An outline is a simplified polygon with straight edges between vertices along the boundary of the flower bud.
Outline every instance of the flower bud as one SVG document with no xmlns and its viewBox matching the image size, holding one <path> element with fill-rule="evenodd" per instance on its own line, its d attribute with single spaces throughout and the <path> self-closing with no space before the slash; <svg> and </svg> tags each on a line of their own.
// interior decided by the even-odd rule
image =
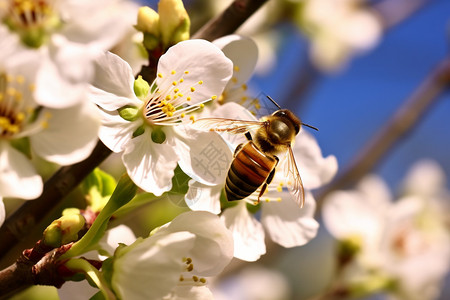
<svg viewBox="0 0 450 300">
<path fill-rule="evenodd" d="M 137 25 L 134 27 L 139 31 L 143 32 L 144 36 L 143 44 L 147 50 L 152 50 L 158 47 L 160 43 L 159 14 L 149 7 L 148 6 L 140 7 L 138 12 Z"/>
<path fill-rule="evenodd" d="M 134 82 L 134 92 L 137 97 L 142 100 L 143 100 L 146 98 L 150 91 L 150 86 L 147 81 L 144 80 L 140 74 L 137 79 Z"/>
<path fill-rule="evenodd" d="M 181 0 L 160 0 L 158 6 L 158 10 L 160 17 L 160 24 L 161 36 L 164 48 L 167 48 L 181 41 L 189 39 L 190 33 L 190 20 L 188 15 Z"/>
<path fill-rule="evenodd" d="M 83 217 L 79 214 L 69 214 L 65 215 L 58 219 L 53 221 L 45 230 L 43 236 L 43 240 L 46 245 L 51 246 L 56 248 L 68 243 L 74 241 L 78 239 L 78 232 L 84 227 L 85 221 Z"/>
</svg>

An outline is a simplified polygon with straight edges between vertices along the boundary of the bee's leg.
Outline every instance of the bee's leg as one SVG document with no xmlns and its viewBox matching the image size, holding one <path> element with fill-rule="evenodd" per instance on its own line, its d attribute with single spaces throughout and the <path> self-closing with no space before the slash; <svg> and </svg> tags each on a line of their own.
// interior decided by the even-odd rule
<svg viewBox="0 0 450 300">
<path fill-rule="evenodd" d="M 236 147 L 236 148 L 234 152 L 233 157 L 235 157 L 238 152 L 242 149 L 244 144 L 242 143 L 240 144 Z"/>
<path fill-rule="evenodd" d="M 249 131 L 248 130 L 245 134 L 246 138 L 250 141 L 252 141 L 253 140 L 251 135 Z"/>
<path fill-rule="evenodd" d="M 268 184 L 270 184 L 272 181 L 274 177 L 275 173 L 275 169 L 274 167 L 272 171 L 271 171 L 264 184 L 262 185 L 261 190 L 258 197 L 258 203 L 260 202 L 260 198 L 265 192 L 267 188 Z"/>
</svg>

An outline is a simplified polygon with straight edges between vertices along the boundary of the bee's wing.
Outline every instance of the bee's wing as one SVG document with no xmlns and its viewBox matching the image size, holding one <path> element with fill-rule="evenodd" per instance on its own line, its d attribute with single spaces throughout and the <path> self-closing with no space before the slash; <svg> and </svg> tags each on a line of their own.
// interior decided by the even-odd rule
<svg viewBox="0 0 450 300">
<path fill-rule="evenodd" d="M 256 130 L 265 125 L 267 123 L 263 121 L 254 121 L 242 120 L 219 118 L 204 118 L 196 120 L 191 124 L 194 128 L 213 131 L 222 132 L 226 132 L 234 134 L 242 134 L 248 131 L 252 130 Z"/>
<path fill-rule="evenodd" d="M 305 200 L 305 195 L 302 180 L 299 173 L 295 160 L 292 148 L 293 147 L 289 146 L 287 156 L 287 165 L 285 168 L 285 175 L 288 182 L 288 187 L 291 193 L 294 197 L 296 202 L 302 207 L 303 207 Z"/>
</svg>

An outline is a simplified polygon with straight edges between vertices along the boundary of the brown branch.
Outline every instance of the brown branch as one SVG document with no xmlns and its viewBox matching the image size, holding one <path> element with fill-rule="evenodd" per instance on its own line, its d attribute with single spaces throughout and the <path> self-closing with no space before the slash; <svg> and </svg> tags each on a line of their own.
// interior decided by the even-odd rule
<svg viewBox="0 0 450 300">
<path fill-rule="evenodd" d="M 268 1 L 266 0 L 235 0 L 225 11 L 210 21 L 197 31 L 192 37 L 195 39 L 199 38 L 211 41 L 226 35 L 234 33 L 250 16 L 264 4 Z"/>
<path fill-rule="evenodd" d="M 97 166 L 110 155 L 111 151 L 99 141 L 90 156 L 82 162 L 60 168 L 44 185 L 43 193 L 37 198 L 33 200 L 25 202 L 15 213 L 10 216 L 0 228 L 0 257 L 4 256 L 12 247 L 20 241 L 25 239 L 33 228 L 47 215 L 51 209 L 61 202 L 64 197 L 71 191 Z"/>
<path fill-rule="evenodd" d="M 429 75 L 412 95 L 384 125 L 380 129 L 367 143 L 349 166 L 330 184 L 320 191 L 317 197 L 318 205 L 320 205 L 324 197 L 329 193 L 334 190 L 346 188 L 357 182 L 366 174 L 373 169 L 376 164 L 402 139 L 406 137 L 425 115 L 434 103 L 438 100 L 440 95 L 446 91 L 450 85 L 450 56 L 441 61 L 438 65 Z M 321 209 L 318 207 L 317 212 Z"/>
<path fill-rule="evenodd" d="M 2 257 L 20 241 L 26 239 L 28 234 L 45 216 L 54 206 L 61 202 L 64 197 L 70 192 L 97 166 L 110 155 L 111 151 L 99 141 L 92 153 L 87 159 L 79 163 L 73 165 L 60 168 L 44 185 L 44 190 L 41 196 L 31 201 L 28 201 L 18 209 L 15 213 L 10 216 L 0 228 L 0 257 Z M 193 38 L 200 38 L 212 40 L 233 32 L 262 5 L 267 1 L 265 0 L 236 0 L 223 14 L 201 28 Z M 148 77 L 153 75 L 148 75 L 145 80 L 153 81 Z"/>
</svg>

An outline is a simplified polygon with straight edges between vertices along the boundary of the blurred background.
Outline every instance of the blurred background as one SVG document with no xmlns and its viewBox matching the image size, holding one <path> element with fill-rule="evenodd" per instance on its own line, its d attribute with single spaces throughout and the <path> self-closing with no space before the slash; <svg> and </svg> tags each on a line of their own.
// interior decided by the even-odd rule
<svg viewBox="0 0 450 300">
<path fill-rule="evenodd" d="M 313 18 L 308 24 L 304 12 L 309 2 L 332 2 L 332 0 L 308 0 L 300 1 L 272 0 L 242 27 L 239 32 L 255 39 L 260 49 L 260 61 L 249 85 L 256 95 L 263 92 L 273 97 L 281 106 L 293 110 L 304 122 L 318 127 L 321 131 L 313 132 L 325 156 L 331 154 L 337 157 L 341 172 L 353 159 L 360 150 L 414 92 L 423 81 L 448 54 L 450 31 L 450 0 L 415 0 L 352 1 L 365 9 L 385 7 L 382 11 L 389 22 L 374 23 L 366 22 L 361 25 L 362 36 L 360 41 L 357 33 L 354 41 L 336 50 L 334 42 L 341 43 L 337 33 L 325 31 L 335 39 L 330 42 L 324 41 L 320 27 L 321 23 Z M 285 249 L 268 244 L 268 253 L 256 263 L 234 261 L 217 283 L 215 290 L 217 299 L 251 299 L 258 300 L 307 299 L 326 287 L 331 278 L 334 265 L 335 242 L 322 226 L 318 236 L 305 246 L 291 249 Z M 376 166 L 373 171 L 383 177 L 394 195 L 413 162 L 425 158 L 434 159 L 447 174 L 447 187 L 450 186 L 450 94 L 446 92 L 440 96 L 407 136 L 398 142 Z M 140 228 L 130 222 L 137 236 L 168 221 L 184 208 L 175 207 L 170 201 L 159 201 L 132 218 L 139 221 Z M 225 8 L 231 1 L 185 0 L 185 6 L 191 18 L 193 32 Z M 45 288 L 30 290 L 16 299 L 40 299 L 57 299 L 54 290 Z M 441 300 L 450 299 L 450 278 L 447 278 Z M 324 22 L 335 17 L 332 10 L 330 15 L 318 13 Z M 138 1 L 155 9 L 158 1 Z M 375 295 L 372 299 L 384 299 L 382 295 Z M 393 6 L 382 6 L 389 3 Z"/>
</svg>

